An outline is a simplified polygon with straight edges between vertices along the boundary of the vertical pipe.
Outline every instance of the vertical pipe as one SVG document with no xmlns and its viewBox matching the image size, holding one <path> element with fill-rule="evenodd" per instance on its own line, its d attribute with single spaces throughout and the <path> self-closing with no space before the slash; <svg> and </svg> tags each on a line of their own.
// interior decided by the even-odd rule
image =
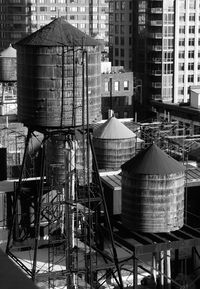
<svg viewBox="0 0 200 289">
<path fill-rule="evenodd" d="M 152 275 L 154 278 L 155 283 L 156 281 L 157 272 L 156 267 L 157 266 L 156 259 L 156 254 L 154 251 L 152 254 Z"/>
<path fill-rule="evenodd" d="M 161 289 L 164 289 L 164 251 L 161 251 L 160 254 L 160 285 Z"/>
<path fill-rule="evenodd" d="M 61 64 L 62 68 L 61 66 L 62 72 L 62 85 L 61 90 L 62 88 L 61 95 L 61 106 L 60 121 L 60 125 L 62 128 L 63 124 L 63 114 L 64 98 L 64 90 L 65 74 L 64 76 L 65 72 L 65 66 L 64 68 L 65 62 L 65 57 L 64 44 L 62 47 L 62 57 L 61 55 L 62 59 Z"/>
<path fill-rule="evenodd" d="M 65 226 L 66 234 L 66 269 L 68 273 L 74 268 L 73 252 L 74 244 L 75 246 L 74 239 L 74 214 L 73 203 L 75 199 L 75 146 L 73 142 L 72 141 L 68 141 L 68 146 L 65 151 L 65 162 L 66 166 L 65 171 L 66 171 L 65 192 L 65 201 L 66 205 L 65 210 L 65 216 L 66 222 Z M 67 274 L 67 288 L 71 288 L 72 285 L 74 289 L 75 287 L 76 282 L 74 273 L 71 274 Z"/>
<path fill-rule="evenodd" d="M 137 285 L 138 281 L 137 282 L 138 275 L 137 277 L 138 273 L 138 270 L 137 265 L 138 267 L 137 261 L 136 254 L 134 250 L 133 261 L 133 289 L 137 289 Z"/>
<path fill-rule="evenodd" d="M 44 139 L 42 149 L 42 161 L 41 166 L 40 181 L 39 190 L 39 194 L 37 198 L 37 207 L 35 223 L 35 238 L 34 251 L 33 262 L 32 273 L 32 277 L 33 281 L 35 281 L 36 275 L 37 257 L 39 240 L 40 236 L 40 225 L 41 209 L 43 192 L 44 178 L 45 166 L 45 162 L 46 144 L 46 139 Z"/>
<path fill-rule="evenodd" d="M 113 109 L 112 96 L 112 84 L 113 86 L 112 82 L 112 78 L 110 78 L 109 84 L 110 88 L 109 86 L 110 90 L 110 109 L 112 110 Z"/>
<path fill-rule="evenodd" d="M 175 272 L 175 277 L 178 275 L 179 271 L 179 250 L 177 249 L 175 249 L 175 270 L 174 274 Z"/>
<path fill-rule="evenodd" d="M 168 250 L 166 252 L 166 267 L 167 283 L 167 289 L 171 289 L 171 252 L 172 251 Z"/>
</svg>

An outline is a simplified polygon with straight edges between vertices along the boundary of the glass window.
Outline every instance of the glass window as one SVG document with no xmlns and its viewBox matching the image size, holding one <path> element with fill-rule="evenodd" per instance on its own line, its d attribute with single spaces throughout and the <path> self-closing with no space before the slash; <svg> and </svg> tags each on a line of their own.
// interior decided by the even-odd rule
<svg viewBox="0 0 200 289">
<path fill-rule="evenodd" d="M 194 63 L 188 63 L 188 70 L 194 70 Z"/>
<path fill-rule="evenodd" d="M 185 51 L 179 51 L 179 58 L 180 58 L 184 59 L 185 57 Z"/>
<path fill-rule="evenodd" d="M 129 81 L 124 81 L 124 90 L 129 90 Z"/>
<path fill-rule="evenodd" d="M 189 38 L 189 42 L 188 40 L 189 46 L 194 46 L 194 38 Z"/>
<path fill-rule="evenodd" d="M 179 39 L 179 46 L 185 46 L 185 40 L 186 39 L 183 38 Z"/>
<path fill-rule="evenodd" d="M 193 51 L 189 51 L 188 54 L 188 58 L 194 58 L 194 51 L 192 50 Z"/>
<path fill-rule="evenodd" d="M 190 34 L 194 34 L 195 32 L 195 26 L 189 26 L 189 32 Z"/>
<path fill-rule="evenodd" d="M 179 71 L 184 71 L 184 63 L 179 63 Z"/>
<path fill-rule="evenodd" d="M 188 75 L 188 82 L 194 82 L 194 75 Z"/>
<path fill-rule="evenodd" d="M 115 81 L 114 86 L 115 91 L 119 91 L 120 86 L 119 81 Z"/>
</svg>

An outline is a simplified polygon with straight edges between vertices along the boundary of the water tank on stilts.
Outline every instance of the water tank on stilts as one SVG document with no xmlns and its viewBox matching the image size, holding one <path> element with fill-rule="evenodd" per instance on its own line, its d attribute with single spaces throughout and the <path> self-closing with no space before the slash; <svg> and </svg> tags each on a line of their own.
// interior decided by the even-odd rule
<svg viewBox="0 0 200 289">
<path fill-rule="evenodd" d="M 101 55 L 99 43 L 67 22 L 62 18 L 58 18 L 53 21 L 39 30 L 16 43 L 17 53 L 17 78 L 18 100 L 18 119 L 28 127 L 40 127 L 53 128 L 78 126 L 82 125 L 83 119 L 86 124 L 87 118 L 87 97 L 88 95 L 89 123 L 92 123 L 101 119 L 101 94 L 100 90 L 101 80 Z M 84 119 L 81 113 L 84 111 Z M 83 104 L 83 93 L 85 100 Z"/>
</svg>

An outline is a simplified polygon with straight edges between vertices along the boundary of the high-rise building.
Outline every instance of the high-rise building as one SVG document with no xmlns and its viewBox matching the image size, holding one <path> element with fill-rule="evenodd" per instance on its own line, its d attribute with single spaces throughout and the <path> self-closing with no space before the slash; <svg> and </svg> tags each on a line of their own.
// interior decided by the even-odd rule
<svg viewBox="0 0 200 289">
<path fill-rule="evenodd" d="M 65 17 L 66 20 L 79 29 L 91 36 L 98 36 L 108 42 L 108 4 L 106 0 L 0 0 L 0 49 L 6 49 L 10 43 L 15 43 L 20 39 L 42 27 L 57 17 Z"/>
<path fill-rule="evenodd" d="M 189 98 L 189 92 L 190 86 L 200 84 L 200 78 L 200 0 L 133 0 L 129 10 L 123 18 L 128 19 L 131 12 L 133 21 L 132 32 L 132 43 L 129 44 L 128 50 L 132 50 L 132 56 L 130 56 L 129 61 L 132 65 L 134 74 L 137 78 L 142 79 L 143 93 L 143 97 L 150 99 L 171 103 L 187 102 Z M 111 1 L 114 5 L 111 7 L 115 10 L 109 16 L 113 26 L 124 24 L 119 15 L 123 12 L 120 5 L 125 1 L 119 0 Z M 117 39 L 111 37 L 112 45 L 112 60 L 115 65 L 119 58 L 115 52 L 116 48 L 120 51 L 124 46 L 117 43 Z M 127 44 L 130 35 L 124 40 Z"/>
<path fill-rule="evenodd" d="M 113 66 L 121 66 L 125 67 L 126 71 L 132 71 L 132 59 L 133 55 L 132 46 L 132 31 L 133 27 L 132 8 L 133 0 L 109 0 L 109 42 L 110 58 L 112 62 Z"/>
</svg>

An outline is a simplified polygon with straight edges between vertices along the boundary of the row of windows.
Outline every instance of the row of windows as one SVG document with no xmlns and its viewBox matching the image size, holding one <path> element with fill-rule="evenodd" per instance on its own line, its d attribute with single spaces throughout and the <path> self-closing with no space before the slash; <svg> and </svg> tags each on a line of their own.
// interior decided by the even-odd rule
<svg viewBox="0 0 200 289">
<path fill-rule="evenodd" d="M 179 71 L 184 71 L 185 69 L 185 63 L 179 63 Z M 188 70 L 194 70 L 194 63 L 192 62 L 193 63 L 188 63 Z M 200 69 L 200 63 L 198 63 L 197 68 L 199 71 Z"/>
<path fill-rule="evenodd" d="M 188 28 L 188 32 L 191 34 L 195 34 L 195 26 L 189 26 Z M 180 26 L 179 29 L 179 34 L 185 34 L 186 29 L 185 28 L 187 27 L 183 26 Z M 200 27 L 198 27 L 198 33 L 200 33 Z"/>
<path fill-rule="evenodd" d="M 197 0 L 189 0 L 189 9 L 196 9 L 197 8 L 196 1 Z M 179 8 L 182 9 L 186 9 L 186 4 L 187 0 L 179 0 Z M 199 6 L 200 8 L 200 4 L 199 2 Z"/>
<path fill-rule="evenodd" d="M 188 41 L 188 45 L 190 46 L 194 46 L 195 44 L 195 39 L 193 38 L 189 38 Z M 179 46 L 184 46 L 185 48 L 185 40 L 186 39 L 182 38 L 180 39 L 179 40 Z M 198 40 L 198 45 L 200 45 L 200 37 Z"/>
<path fill-rule="evenodd" d="M 129 81 L 125 80 L 123 83 L 123 87 L 121 88 L 125 91 L 128 91 L 129 89 Z M 114 81 L 114 91 L 120 91 L 120 81 Z M 110 83 L 111 82 L 107 81 L 105 83 L 105 92 L 109 92 L 110 90 Z"/>
<path fill-rule="evenodd" d="M 194 13 L 189 13 L 189 21 L 191 22 L 195 22 L 196 17 L 197 15 Z M 185 22 L 186 18 L 186 14 L 184 13 L 180 13 L 179 16 L 179 21 L 181 22 Z M 199 17 L 199 21 L 200 19 L 200 15 L 197 17 Z"/>
<path fill-rule="evenodd" d="M 185 59 L 186 55 L 186 52 L 184 51 L 179 51 L 179 58 Z M 189 52 L 188 50 L 188 58 L 194 58 L 194 50 L 190 50 Z M 198 51 L 198 58 L 200 58 L 200 51 Z"/>
</svg>

